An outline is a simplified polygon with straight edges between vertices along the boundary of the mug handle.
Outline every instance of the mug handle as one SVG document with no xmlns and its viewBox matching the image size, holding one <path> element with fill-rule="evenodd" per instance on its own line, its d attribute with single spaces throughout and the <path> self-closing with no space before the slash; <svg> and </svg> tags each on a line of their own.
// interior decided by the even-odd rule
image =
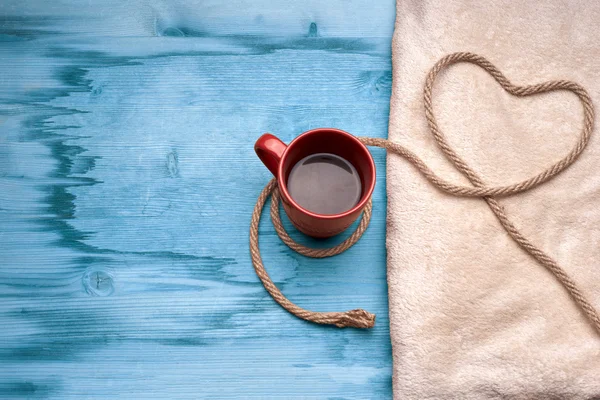
<svg viewBox="0 0 600 400">
<path fill-rule="evenodd" d="M 256 142 L 254 148 L 256 153 L 265 166 L 269 169 L 272 174 L 277 177 L 279 165 L 283 154 L 287 146 L 286 144 L 272 134 L 264 133 Z"/>
</svg>

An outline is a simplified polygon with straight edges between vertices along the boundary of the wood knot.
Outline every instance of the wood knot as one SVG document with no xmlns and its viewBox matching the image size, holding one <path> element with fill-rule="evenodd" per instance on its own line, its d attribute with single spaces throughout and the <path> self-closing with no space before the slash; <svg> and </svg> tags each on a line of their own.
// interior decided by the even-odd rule
<svg viewBox="0 0 600 400">
<path fill-rule="evenodd" d="M 103 270 L 97 269 L 93 269 L 85 272 L 83 279 L 83 283 L 85 290 L 89 295 L 96 296 L 109 296 L 114 293 L 114 280 L 112 275 L 108 272 Z"/>
</svg>

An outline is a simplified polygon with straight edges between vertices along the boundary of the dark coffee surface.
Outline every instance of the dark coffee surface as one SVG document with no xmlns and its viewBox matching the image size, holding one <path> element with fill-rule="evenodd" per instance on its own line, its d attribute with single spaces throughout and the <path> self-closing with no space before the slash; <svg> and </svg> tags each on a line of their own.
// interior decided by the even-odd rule
<svg viewBox="0 0 600 400">
<path fill-rule="evenodd" d="M 304 158 L 293 167 L 289 175 L 287 183 L 288 192 L 297 204 L 310 211 L 319 214 L 336 214 L 344 212 L 352 208 L 357 204 L 361 197 L 362 190 L 360 177 L 352 164 L 346 160 L 336 155 L 327 153 L 317 153 Z"/>
</svg>

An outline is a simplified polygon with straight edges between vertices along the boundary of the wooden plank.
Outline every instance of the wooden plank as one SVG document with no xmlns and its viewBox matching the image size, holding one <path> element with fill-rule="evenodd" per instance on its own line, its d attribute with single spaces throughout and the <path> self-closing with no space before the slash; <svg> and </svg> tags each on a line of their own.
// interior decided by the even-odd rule
<svg viewBox="0 0 600 400">
<path fill-rule="evenodd" d="M 253 141 L 266 130 L 288 141 L 305 130 L 321 126 L 334 126 L 359 135 L 386 137 L 391 83 L 390 43 L 394 14 L 393 1 L 316 2 L 250 1 L 122 2 L 68 2 L 59 8 L 51 2 L 5 0 L 0 7 L 0 103 L 0 325 L 0 398 L 315 398 L 391 398 L 391 355 L 388 326 L 385 263 L 385 153 L 373 150 L 379 173 L 374 197 L 375 213 L 369 230 L 354 248 L 330 260 L 305 259 L 281 244 L 268 220 L 261 221 L 261 249 L 271 277 L 293 301 L 314 310 L 340 310 L 362 307 L 378 314 L 377 325 L 372 331 L 345 330 L 311 325 L 291 316 L 272 301 L 255 276 L 248 253 L 249 218 L 256 198 L 270 176 L 253 153 Z M 292 232 L 293 237 L 315 246 L 330 246 L 344 237 L 317 242 Z"/>
</svg>

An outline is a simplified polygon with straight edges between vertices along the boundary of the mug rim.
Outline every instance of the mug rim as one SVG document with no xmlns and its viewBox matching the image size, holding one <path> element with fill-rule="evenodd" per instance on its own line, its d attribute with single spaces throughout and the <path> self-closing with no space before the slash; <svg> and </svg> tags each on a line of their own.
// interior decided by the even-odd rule
<svg viewBox="0 0 600 400">
<path fill-rule="evenodd" d="M 334 128 L 316 128 L 302 133 L 292 140 L 287 146 L 281 157 L 278 167 L 277 179 L 281 195 L 295 208 L 312 217 L 322 219 L 338 219 L 346 217 L 355 213 L 363 209 L 371 197 L 375 187 L 376 173 L 375 164 L 372 155 L 364 144 L 355 136 L 345 131 Z M 317 134 L 324 131 L 332 132 L 345 136 L 353 141 L 358 147 L 362 149 L 367 156 L 368 160 L 369 170 L 372 176 L 371 183 L 364 193 L 359 202 L 352 208 L 342 213 L 336 214 L 319 214 L 306 209 L 302 207 L 293 200 L 287 189 L 287 184 L 284 179 L 284 175 L 283 166 L 290 149 L 301 139 L 306 136 Z"/>
</svg>

